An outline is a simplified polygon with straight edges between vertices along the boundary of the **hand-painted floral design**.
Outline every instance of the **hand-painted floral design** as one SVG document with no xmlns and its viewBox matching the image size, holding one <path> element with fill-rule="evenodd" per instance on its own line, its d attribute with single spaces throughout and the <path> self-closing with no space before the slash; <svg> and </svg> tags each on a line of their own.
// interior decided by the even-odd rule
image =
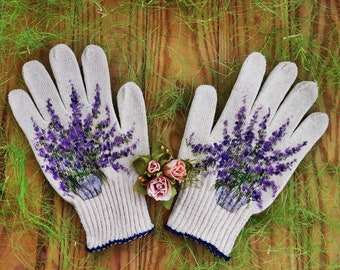
<svg viewBox="0 0 340 270">
<path fill-rule="evenodd" d="M 110 111 L 107 105 L 105 108 L 106 116 L 99 118 L 101 113 L 100 109 L 102 105 L 100 95 L 100 85 L 96 85 L 94 102 L 92 105 L 92 110 L 87 115 L 83 115 L 82 109 L 84 105 L 80 103 L 78 93 L 71 83 L 70 105 L 71 111 L 68 126 L 63 126 L 58 115 L 56 114 L 50 99 L 46 101 L 47 109 L 51 119 L 46 129 L 39 127 L 32 117 L 35 134 L 34 141 L 34 146 L 39 156 L 43 158 L 45 165 L 41 166 L 46 172 L 52 175 L 54 179 L 60 181 L 60 189 L 67 195 L 71 196 L 70 191 L 78 195 L 84 200 L 92 198 L 101 193 L 101 184 L 104 178 L 101 168 L 112 167 L 116 172 L 121 170 L 127 172 L 127 168 L 119 162 L 120 158 L 131 156 L 137 146 L 137 142 L 132 142 L 134 132 L 133 127 L 124 134 L 119 133 L 115 124 L 111 123 Z"/>
<path fill-rule="evenodd" d="M 279 187 L 271 178 L 276 175 L 280 175 L 291 168 L 296 161 L 293 156 L 301 150 L 308 142 L 305 141 L 293 147 L 288 147 L 284 150 L 277 149 L 277 144 L 282 140 L 289 125 L 289 119 L 279 128 L 268 136 L 267 131 L 267 126 L 270 115 L 270 110 L 259 120 L 259 114 L 262 108 L 258 108 L 253 115 L 248 124 L 246 124 L 246 108 L 244 104 L 236 114 L 236 119 L 231 134 L 227 131 L 228 121 L 224 122 L 223 138 L 220 142 L 216 142 L 212 144 L 194 144 L 194 134 L 191 135 L 187 142 L 194 155 L 202 155 L 205 157 L 194 165 L 204 170 L 205 175 L 216 173 L 217 177 L 215 185 L 217 204 L 230 212 L 234 212 L 247 203 L 251 201 L 256 201 L 259 208 L 262 209 L 262 198 L 263 192 L 272 191 L 272 196 L 274 197 Z"/>
</svg>

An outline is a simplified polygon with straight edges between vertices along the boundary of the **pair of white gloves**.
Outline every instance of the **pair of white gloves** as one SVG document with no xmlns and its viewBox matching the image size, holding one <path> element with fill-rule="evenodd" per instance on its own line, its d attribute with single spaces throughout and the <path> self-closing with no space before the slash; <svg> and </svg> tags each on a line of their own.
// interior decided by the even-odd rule
<svg viewBox="0 0 340 270">
<path fill-rule="evenodd" d="M 141 155 L 150 154 L 145 106 L 142 92 L 136 84 L 129 82 L 122 86 L 117 95 L 118 115 L 114 110 L 111 93 L 109 71 L 106 56 L 100 47 L 92 45 L 86 47 L 82 55 L 82 74 L 73 52 L 65 45 L 56 45 L 50 52 L 50 62 L 55 82 L 50 76 L 42 64 L 36 61 L 27 62 L 23 68 L 23 76 L 32 97 L 22 90 L 12 90 L 9 95 L 9 102 L 14 115 L 25 134 L 48 181 L 60 196 L 75 207 L 86 233 L 87 249 L 92 252 L 102 250 L 112 245 L 124 243 L 146 235 L 153 230 L 145 199 L 133 190 L 133 185 L 138 176 L 131 164 L 131 160 Z M 251 215 L 262 212 L 273 202 L 285 185 L 299 163 L 325 131 L 328 125 L 328 117 L 323 113 L 314 113 L 301 120 L 317 98 L 317 85 L 312 82 L 300 82 L 287 94 L 297 76 L 297 69 L 294 63 L 282 62 L 271 72 L 265 83 L 261 86 L 266 66 L 264 55 L 253 53 L 245 60 L 230 97 L 217 123 L 213 126 L 217 98 L 216 91 L 212 86 L 202 85 L 196 91 L 189 114 L 178 158 L 196 161 L 196 168 L 201 169 L 199 187 L 187 187 L 179 193 L 166 227 L 172 232 L 192 239 L 207 246 L 217 255 L 227 259 L 237 236 Z"/>
</svg>

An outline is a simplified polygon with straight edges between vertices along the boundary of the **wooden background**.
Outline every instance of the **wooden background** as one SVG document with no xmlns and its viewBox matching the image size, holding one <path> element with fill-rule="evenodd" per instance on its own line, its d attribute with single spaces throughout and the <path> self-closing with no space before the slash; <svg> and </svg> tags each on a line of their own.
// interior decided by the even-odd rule
<svg viewBox="0 0 340 270">
<path fill-rule="evenodd" d="M 222 110 L 237 76 L 241 63 L 250 52 L 260 51 L 266 56 L 269 70 L 279 62 L 286 60 L 295 61 L 299 67 L 299 80 L 316 80 L 320 88 L 320 96 L 312 110 L 326 112 L 330 118 L 330 125 L 326 133 L 305 160 L 294 176 L 294 183 L 289 183 L 275 204 L 263 214 L 252 219 L 238 239 L 232 253 L 233 259 L 227 263 L 211 255 L 205 248 L 164 231 L 163 226 L 169 214 L 149 199 L 148 204 L 156 229 L 151 235 L 124 245 L 115 246 L 97 254 L 89 254 L 84 250 L 85 238 L 80 222 L 73 208 L 58 197 L 51 189 L 39 168 L 25 140 L 18 145 L 25 150 L 23 176 L 8 160 L 17 161 L 20 157 L 2 150 L 0 180 L 3 186 L 9 185 L 7 181 L 11 181 L 12 185 L 3 195 L 0 207 L 0 269 L 340 269 L 340 233 L 338 224 L 340 220 L 339 161 L 339 109 L 340 105 L 339 86 L 339 59 L 340 4 L 339 0 L 309 1 L 119 1 L 112 0 L 90 1 L 52 1 L 24 1 L 32 6 L 24 20 L 18 21 L 18 32 L 24 23 L 31 27 L 37 26 L 45 34 L 38 44 L 14 45 L 10 38 L 1 47 L 3 53 L 16 51 L 3 56 L 0 65 L 1 91 L 0 108 L 2 140 L 4 144 L 23 137 L 8 107 L 6 95 L 12 88 L 25 88 L 20 72 L 24 62 L 37 59 L 48 67 L 48 50 L 58 43 L 67 43 L 79 58 L 85 46 L 92 43 L 103 46 L 109 61 L 113 95 L 128 79 L 137 82 L 144 92 L 149 119 L 150 141 L 160 138 L 167 141 L 177 153 L 194 89 L 202 83 L 214 85 L 218 92 L 218 114 Z M 55 235 L 47 233 L 43 225 L 32 220 L 32 214 L 51 220 Z M 311 208 L 321 215 L 305 224 L 303 213 L 297 213 L 300 208 Z M 299 214 L 289 223 L 279 223 L 271 220 L 271 216 L 279 219 L 282 213 L 288 221 L 290 210 Z M 54 20 L 49 20 L 46 14 L 53 14 Z M 264 230 L 261 235 L 255 232 L 259 230 Z M 26 193 L 22 192 L 24 184 Z"/>
</svg>

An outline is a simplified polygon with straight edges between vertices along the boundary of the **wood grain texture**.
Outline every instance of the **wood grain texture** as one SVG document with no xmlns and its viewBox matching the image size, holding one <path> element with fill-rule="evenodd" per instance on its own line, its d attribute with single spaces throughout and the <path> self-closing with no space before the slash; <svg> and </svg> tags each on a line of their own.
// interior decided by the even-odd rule
<svg viewBox="0 0 340 270">
<path fill-rule="evenodd" d="M 0 195 L 0 269 L 340 269 L 340 208 L 339 166 L 340 108 L 339 81 L 340 5 L 338 0 L 300 1 L 125 1 L 111 0 L 91 1 L 63 1 L 62 8 L 47 1 L 42 9 L 53 13 L 55 17 L 52 25 L 45 16 L 40 16 L 33 11 L 27 15 L 29 27 L 37 22 L 46 31 L 65 33 L 43 41 L 40 47 L 20 53 L 19 49 L 7 47 L 16 52 L 0 59 L 0 97 L 1 144 L 15 143 L 19 149 L 25 149 L 23 174 L 17 171 L 16 162 L 17 156 L 10 157 L 3 147 L 0 151 L 0 180 L 6 192 Z M 148 198 L 147 202 L 152 220 L 157 227 L 152 234 L 127 244 L 114 246 L 102 252 L 89 255 L 84 248 L 86 240 L 81 223 L 73 207 L 57 196 L 44 177 L 9 109 L 7 95 L 10 90 L 18 88 L 26 89 L 21 74 L 22 65 L 27 61 L 35 59 L 43 63 L 49 71 L 48 50 L 58 43 L 67 43 L 79 59 L 85 46 L 92 43 L 102 46 L 108 58 L 114 100 L 120 86 L 128 81 L 135 81 L 143 90 L 148 114 L 150 144 L 158 138 L 167 142 L 177 154 L 194 90 L 201 84 L 211 84 L 217 89 L 218 97 L 217 117 L 224 107 L 243 61 L 250 52 L 259 51 L 266 55 L 268 71 L 281 61 L 295 61 L 299 68 L 299 80 L 317 80 L 319 87 L 319 99 L 310 111 L 323 111 L 329 115 L 330 123 L 326 133 L 302 162 L 294 176 L 272 207 L 264 213 L 251 219 L 236 244 L 232 253 L 233 258 L 228 264 L 215 257 L 202 246 L 170 234 L 162 228 L 170 213 Z M 49 232 L 32 216 L 38 216 L 54 224 Z M 27 194 L 21 193 L 25 179 Z M 18 203 L 21 194 L 24 205 Z M 313 214 L 308 214 L 308 209 L 313 209 Z M 254 233 L 263 229 L 263 234 Z"/>
</svg>

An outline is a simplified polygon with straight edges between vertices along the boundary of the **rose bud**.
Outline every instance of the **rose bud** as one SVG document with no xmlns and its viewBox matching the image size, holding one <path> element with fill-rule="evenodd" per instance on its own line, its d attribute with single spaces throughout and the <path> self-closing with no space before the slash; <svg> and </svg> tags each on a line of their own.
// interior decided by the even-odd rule
<svg viewBox="0 0 340 270">
<path fill-rule="evenodd" d="M 159 172 L 161 168 L 160 164 L 156 161 L 154 160 L 152 160 L 148 162 L 147 168 L 147 172 L 151 174 L 153 174 Z"/>
<path fill-rule="evenodd" d="M 157 201 L 168 201 L 171 197 L 172 192 L 171 187 L 171 185 L 168 179 L 164 176 L 159 176 L 161 177 L 155 177 L 148 183 L 147 188 L 147 195 L 153 198 Z"/>
<path fill-rule="evenodd" d="M 178 160 L 173 160 L 167 163 L 163 166 L 163 173 L 170 178 L 174 179 L 181 183 L 186 175 L 186 168 L 185 164 L 182 160 L 176 159 Z"/>
</svg>

